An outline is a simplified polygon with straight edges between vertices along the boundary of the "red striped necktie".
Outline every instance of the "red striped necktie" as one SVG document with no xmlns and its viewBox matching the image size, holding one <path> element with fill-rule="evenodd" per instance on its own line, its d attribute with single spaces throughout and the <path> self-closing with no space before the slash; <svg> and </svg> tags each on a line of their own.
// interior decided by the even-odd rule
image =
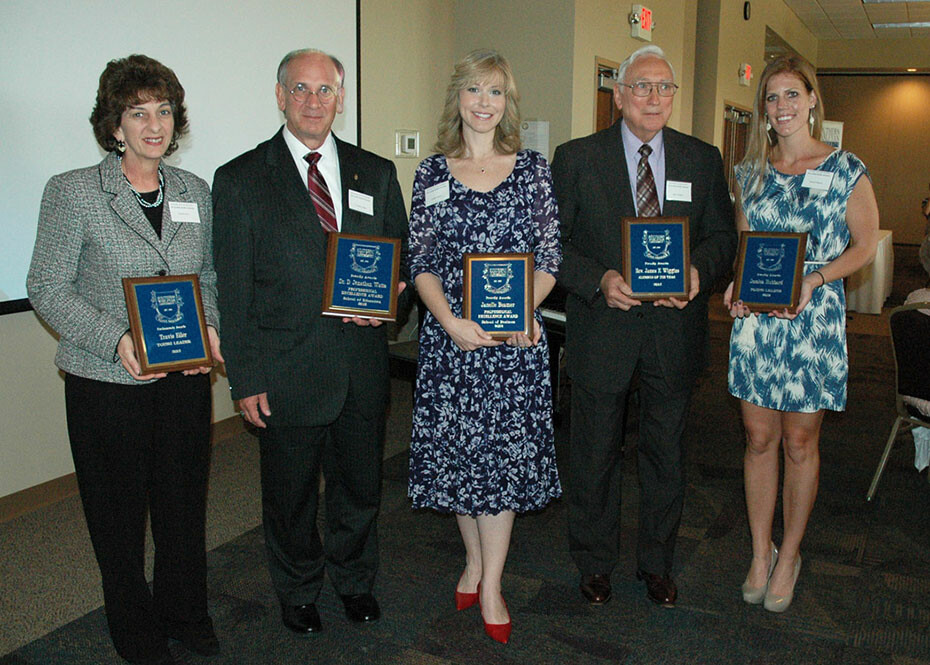
<svg viewBox="0 0 930 665">
<path fill-rule="evenodd" d="M 660 215 L 660 210 L 655 181 L 648 159 L 653 149 L 647 144 L 643 144 L 638 151 L 641 156 L 638 166 L 637 173 L 636 198 L 638 214 L 641 217 L 651 217 Z"/>
<path fill-rule="evenodd" d="M 329 232 L 339 232 L 332 199 L 324 179 L 318 168 L 317 164 L 321 156 L 319 152 L 310 152 L 303 158 L 309 163 L 308 178 L 308 189 L 324 231 Z"/>
</svg>

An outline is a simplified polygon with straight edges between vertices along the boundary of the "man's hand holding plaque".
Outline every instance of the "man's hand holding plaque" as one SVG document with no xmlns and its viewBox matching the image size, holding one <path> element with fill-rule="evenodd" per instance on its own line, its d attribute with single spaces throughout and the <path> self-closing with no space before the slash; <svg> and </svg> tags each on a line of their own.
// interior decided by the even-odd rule
<svg viewBox="0 0 930 665">
<path fill-rule="evenodd" d="M 395 238 L 386 238 L 338 233 L 329 233 L 328 242 L 322 313 L 329 316 L 338 316 L 364 326 L 363 319 L 383 321 L 395 321 L 397 314 L 397 298 L 399 294 L 400 240 Z"/>
<path fill-rule="evenodd" d="M 656 301 L 660 305 L 683 307 L 693 294 L 692 283 L 693 272 L 690 263 L 688 218 L 684 217 L 624 217 L 622 221 L 623 265 L 622 279 L 629 289 L 624 295 L 629 299 L 639 301 Z"/>
</svg>

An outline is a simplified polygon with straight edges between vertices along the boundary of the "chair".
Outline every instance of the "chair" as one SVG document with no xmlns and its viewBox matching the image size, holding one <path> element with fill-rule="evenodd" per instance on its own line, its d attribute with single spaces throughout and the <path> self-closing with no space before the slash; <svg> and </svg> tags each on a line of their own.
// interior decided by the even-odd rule
<svg viewBox="0 0 930 665">
<path fill-rule="evenodd" d="M 896 418 L 886 445 L 867 494 L 867 501 L 871 501 L 875 493 L 900 427 L 904 422 L 907 429 L 919 426 L 930 428 L 930 417 L 926 416 L 913 406 L 904 401 L 903 396 L 910 396 L 925 400 L 930 400 L 930 316 L 920 313 L 919 309 L 930 309 L 930 302 L 920 302 L 897 307 L 892 310 L 890 316 L 891 339 L 895 362 L 896 374 Z"/>
</svg>

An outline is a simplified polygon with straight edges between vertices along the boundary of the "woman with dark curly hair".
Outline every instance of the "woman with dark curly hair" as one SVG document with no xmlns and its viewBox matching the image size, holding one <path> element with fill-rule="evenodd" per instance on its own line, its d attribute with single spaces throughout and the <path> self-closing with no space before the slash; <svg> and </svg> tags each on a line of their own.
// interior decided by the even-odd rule
<svg viewBox="0 0 930 665">
<path fill-rule="evenodd" d="M 171 69 L 141 54 L 109 62 L 100 79 L 96 103 L 90 119 L 98 142 L 108 155 L 97 165 L 57 175 L 48 182 L 41 205 L 37 237 L 26 286 L 35 311 L 61 336 L 55 363 L 64 372 L 67 421 L 75 471 L 90 536 L 101 573 L 108 628 L 117 653 L 130 663 L 174 663 L 167 641 L 171 637 L 203 656 L 220 651 L 206 605 L 205 509 L 211 414 L 210 366 L 171 373 L 142 374 L 131 337 L 121 278 L 194 273 L 199 277 L 212 357 L 222 363 L 217 332 L 216 279 L 212 261 L 212 210 L 208 185 L 194 174 L 163 164 L 187 129 L 183 89 Z M 155 548 L 154 579 L 150 593 L 144 573 L 145 514 L 149 513 Z"/>
</svg>

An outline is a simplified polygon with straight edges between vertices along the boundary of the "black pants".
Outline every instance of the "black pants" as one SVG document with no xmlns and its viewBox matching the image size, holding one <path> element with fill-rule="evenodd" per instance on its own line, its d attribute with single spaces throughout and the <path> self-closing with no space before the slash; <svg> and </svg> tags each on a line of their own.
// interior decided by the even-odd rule
<svg viewBox="0 0 930 665">
<path fill-rule="evenodd" d="M 384 424 L 384 415 L 369 419 L 359 415 L 351 386 L 343 410 L 333 423 L 318 427 L 291 427 L 270 425 L 260 431 L 263 522 L 270 574 L 279 599 L 286 605 L 300 605 L 315 602 L 323 582 L 324 566 L 338 594 L 352 595 L 371 591 L 378 566 L 377 518 L 380 506 Z M 317 528 L 318 498 L 321 466 L 325 482 L 325 535 L 322 541 Z"/>
<path fill-rule="evenodd" d="M 572 387 L 569 478 L 567 497 L 570 553 L 582 574 L 610 574 L 618 559 L 619 549 L 623 427 L 628 391 L 609 393 L 575 380 Z M 663 575 L 671 572 L 676 538 L 681 519 L 685 486 L 681 439 L 688 412 L 692 389 L 671 390 L 666 381 L 656 354 L 654 340 L 649 340 L 643 347 L 638 365 L 639 377 L 640 415 L 638 446 L 638 468 L 641 487 L 637 552 L 638 567 L 652 574 Z"/>
<path fill-rule="evenodd" d="M 78 484 L 90 536 L 101 573 L 108 626 L 116 651 L 125 658 L 142 658 L 164 649 L 165 640 L 158 627 L 166 622 L 199 622 L 207 618 L 205 532 L 205 509 L 210 450 L 211 393 L 209 375 L 184 376 L 177 372 L 151 384 L 125 385 L 91 380 L 71 375 L 64 377 L 68 428 Z M 150 512 L 155 552 L 154 576 L 151 594 L 143 572 L 146 512 Z"/>
</svg>

